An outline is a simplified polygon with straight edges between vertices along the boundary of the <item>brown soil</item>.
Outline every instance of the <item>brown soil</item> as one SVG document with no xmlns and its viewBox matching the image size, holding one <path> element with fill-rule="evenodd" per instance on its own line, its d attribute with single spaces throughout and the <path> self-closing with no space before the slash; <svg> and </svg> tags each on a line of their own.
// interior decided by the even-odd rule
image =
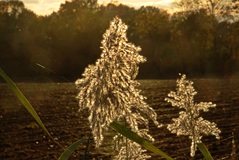
<svg viewBox="0 0 239 160">
<path fill-rule="evenodd" d="M 64 149 L 74 142 L 83 138 L 87 140 L 90 130 L 87 118 L 88 114 L 87 111 L 81 112 L 77 112 L 78 106 L 76 99 L 77 92 L 73 83 L 18 83 L 19 87 L 29 100 L 41 118 L 43 122 L 53 137 L 61 146 L 54 142 L 46 135 L 27 111 L 21 104 L 13 93 L 5 84 L 0 84 L 0 153 L 0 159 L 7 160 L 33 160 L 31 159 L 42 160 L 56 159 L 60 156 Z M 203 137 L 203 141 L 215 159 L 239 159 L 239 80 L 199 79 L 201 80 L 193 80 L 195 88 L 198 92 L 195 98 L 195 102 L 206 101 L 211 101 L 218 105 L 206 113 L 202 113 L 203 118 L 216 123 L 221 130 L 221 139 L 219 140 L 212 136 Z M 171 90 L 175 90 L 175 80 L 164 80 L 158 81 L 154 80 L 152 81 L 141 81 L 142 94 L 146 96 L 148 104 L 156 110 L 158 114 L 158 119 L 160 123 L 167 124 L 172 123 L 171 119 L 177 117 L 179 110 L 171 106 L 163 100 Z M 182 136 L 178 137 L 168 131 L 165 127 L 158 129 L 150 122 L 150 132 L 156 140 L 154 144 L 159 148 L 174 158 L 183 160 L 192 159 L 189 155 L 191 141 L 186 137 Z M 111 153 L 108 144 L 106 137 L 106 143 L 99 151 L 95 150 L 93 140 L 91 136 L 87 159 L 110 159 Z M 69 159 L 84 159 L 86 143 L 83 143 Z M 203 159 L 199 151 L 197 151 L 195 159 Z M 158 156 L 149 152 L 152 156 L 152 159 L 162 159 Z M 232 152 L 235 148 L 236 153 Z"/>
</svg>

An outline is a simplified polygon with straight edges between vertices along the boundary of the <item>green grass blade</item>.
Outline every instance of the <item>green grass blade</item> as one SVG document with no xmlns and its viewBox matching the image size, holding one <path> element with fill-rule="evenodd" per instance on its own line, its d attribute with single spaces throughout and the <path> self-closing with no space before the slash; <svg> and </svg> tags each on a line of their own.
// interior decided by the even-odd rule
<svg viewBox="0 0 239 160">
<path fill-rule="evenodd" d="M 116 123 L 115 121 L 110 124 L 110 127 L 119 133 L 133 141 L 139 144 L 148 150 L 154 152 L 154 153 L 159 155 L 163 157 L 168 160 L 173 160 L 173 158 L 172 158 L 162 151 L 160 150 L 149 142 L 144 139 L 135 133 L 133 132 L 129 129 L 122 125 L 117 122 Z"/>
<path fill-rule="evenodd" d="M 13 81 L 5 74 L 1 68 L 0 69 L 0 74 L 2 77 L 7 83 L 10 88 L 11 88 L 18 98 L 28 111 L 34 118 L 44 131 L 53 139 L 43 123 L 42 122 L 40 118 L 30 103 L 24 95 L 19 89 Z"/>
<path fill-rule="evenodd" d="M 203 143 L 198 143 L 197 146 L 203 155 L 206 160 L 214 160 L 207 148 Z"/>
<path fill-rule="evenodd" d="M 91 132 L 88 137 L 86 146 L 85 151 L 84 158 L 86 158 L 88 154 L 90 142 Z"/>
<path fill-rule="evenodd" d="M 84 143 L 88 140 L 84 139 L 80 139 L 82 140 L 79 140 L 70 145 L 61 155 L 58 159 L 59 160 L 67 160 L 70 156 L 79 146 L 80 145 L 83 143 Z"/>
</svg>

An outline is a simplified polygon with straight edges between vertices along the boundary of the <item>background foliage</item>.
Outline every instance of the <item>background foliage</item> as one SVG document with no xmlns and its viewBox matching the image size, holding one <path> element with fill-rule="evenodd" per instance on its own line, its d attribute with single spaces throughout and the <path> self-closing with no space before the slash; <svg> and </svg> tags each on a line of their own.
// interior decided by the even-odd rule
<svg viewBox="0 0 239 160">
<path fill-rule="evenodd" d="M 0 66 L 5 71 L 16 81 L 30 80 L 33 81 L 64 81 L 64 79 L 60 79 L 59 75 L 73 81 L 79 77 L 86 66 L 95 62 L 100 55 L 100 43 L 102 35 L 108 26 L 110 21 L 117 15 L 129 26 L 128 35 L 129 40 L 135 44 L 141 46 L 143 56 L 147 57 L 147 63 L 143 64 L 140 71 L 139 78 L 169 78 L 178 74 L 176 73 L 184 73 L 190 76 L 232 76 L 239 73 L 239 22 L 230 23 L 226 22 L 218 22 L 214 16 L 209 14 L 202 9 L 197 12 L 179 12 L 172 15 L 166 11 L 153 7 L 143 7 L 136 9 L 123 5 L 108 4 L 107 6 L 102 6 L 98 5 L 96 0 L 74 0 L 71 2 L 66 2 L 60 6 L 60 10 L 47 16 L 38 16 L 33 12 L 25 8 L 23 2 L 19 1 L 0 1 Z M 36 65 L 38 63 L 50 69 L 46 70 Z M 5 9 L 11 6 L 11 10 Z"/>
</svg>

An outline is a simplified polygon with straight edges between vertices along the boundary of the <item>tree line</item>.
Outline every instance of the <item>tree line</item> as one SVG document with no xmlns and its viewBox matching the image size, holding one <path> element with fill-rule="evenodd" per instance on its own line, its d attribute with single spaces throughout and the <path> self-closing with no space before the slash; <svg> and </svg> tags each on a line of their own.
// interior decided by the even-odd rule
<svg viewBox="0 0 239 160">
<path fill-rule="evenodd" d="M 76 0 L 63 2 L 58 11 L 46 16 L 40 16 L 25 7 L 23 2 L 16 0 L 12 1 L 0 1 L 0 67 L 16 81 L 24 81 L 28 80 L 33 81 L 64 81 L 66 80 L 73 81 L 80 77 L 84 70 L 84 68 L 93 63 L 99 58 L 101 51 L 100 47 L 103 34 L 108 27 L 110 22 L 116 15 L 122 19 L 128 26 L 128 32 L 127 34 L 129 41 L 142 48 L 141 54 L 147 58 L 147 62 L 141 65 L 138 78 L 148 79 L 153 78 L 167 78 L 176 77 L 179 73 L 183 73 L 193 77 L 229 76 L 238 75 L 239 69 L 239 22 L 218 21 L 213 14 L 208 14 L 206 10 L 202 8 L 194 12 L 190 12 L 184 11 L 171 14 L 165 10 L 150 6 L 146 6 L 136 9 L 122 4 L 118 5 L 110 3 L 107 6 L 99 5 L 96 0 Z"/>
</svg>

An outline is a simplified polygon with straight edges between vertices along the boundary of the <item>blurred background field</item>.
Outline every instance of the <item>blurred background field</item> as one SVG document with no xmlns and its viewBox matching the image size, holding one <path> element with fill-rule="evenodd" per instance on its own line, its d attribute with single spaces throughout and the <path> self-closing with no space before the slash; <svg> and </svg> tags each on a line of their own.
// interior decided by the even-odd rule
<svg viewBox="0 0 239 160">
<path fill-rule="evenodd" d="M 77 91 L 73 83 L 18 83 L 19 87 L 29 100 L 54 138 L 65 147 L 82 138 L 87 138 L 90 132 L 88 121 L 88 115 L 87 111 L 77 112 L 78 108 L 78 104 L 75 98 Z M 57 159 L 63 151 L 61 148 L 51 141 L 21 104 L 6 84 L 2 83 L 0 86 L 0 125 L 1 129 L 0 134 L 0 159 L 8 160 L 17 159 Z M 195 97 L 196 102 L 206 101 L 211 101 L 218 106 L 209 110 L 211 111 L 201 114 L 204 118 L 210 121 L 215 122 L 222 131 L 220 140 L 216 140 L 214 136 L 207 136 L 202 139 L 215 159 L 239 159 L 238 149 L 239 143 L 239 79 L 192 79 L 195 88 L 198 93 Z M 157 111 L 159 122 L 165 124 L 172 123 L 171 119 L 178 116 L 179 109 L 170 106 L 164 99 L 171 90 L 175 90 L 176 84 L 175 80 L 140 80 L 142 92 L 147 98 L 147 103 Z M 164 127 L 159 129 L 155 127 L 153 123 L 150 123 L 150 132 L 156 140 L 154 144 L 159 148 L 170 155 L 174 158 L 183 160 L 190 159 L 189 153 L 190 149 L 190 140 L 185 136 L 177 137 L 171 133 Z M 106 142 L 99 151 L 95 151 L 93 139 L 91 138 L 89 153 L 89 159 L 110 159 L 109 146 L 106 137 Z M 85 145 L 82 145 L 70 159 L 80 159 L 84 154 Z M 196 154 L 196 159 L 202 159 L 199 150 Z M 161 159 L 150 152 L 152 159 Z M 234 155 L 233 149 L 236 149 L 236 155 Z M 236 145 L 233 146 L 232 140 Z M 111 137 L 109 132 L 108 138 Z"/>
</svg>

